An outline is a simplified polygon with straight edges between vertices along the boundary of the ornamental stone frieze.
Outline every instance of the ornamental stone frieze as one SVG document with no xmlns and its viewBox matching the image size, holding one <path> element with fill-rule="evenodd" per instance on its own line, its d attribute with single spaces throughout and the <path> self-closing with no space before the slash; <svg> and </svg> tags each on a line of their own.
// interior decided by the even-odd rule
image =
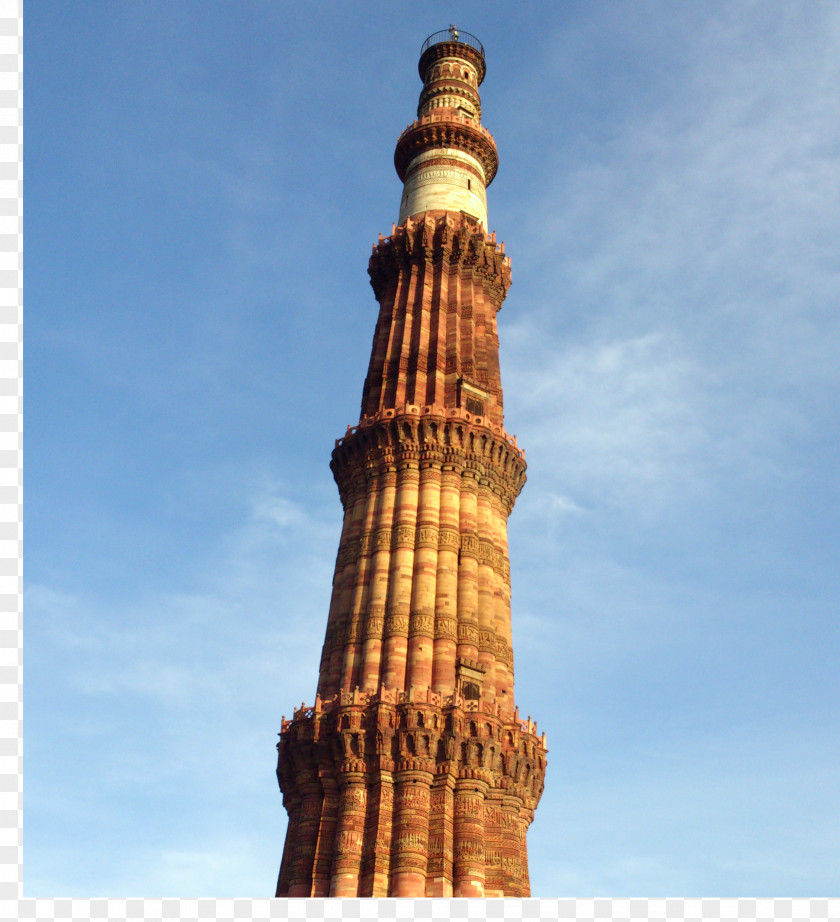
<svg viewBox="0 0 840 922">
<path fill-rule="evenodd" d="M 487 234 L 480 223 L 470 216 L 431 209 L 393 229 L 390 236 L 380 238 L 373 248 L 369 263 L 368 271 L 376 299 L 381 302 L 388 292 L 390 284 L 399 278 L 399 273 L 411 268 L 435 264 L 447 269 L 448 274 L 481 284 L 483 290 L 493 295 L 489 305 L 498 312 L 511 283 L 510 259 L 505 255 L 504 244 L 497 244 L 495 234 Z M 448 312 L 469 312 L 475 305 L 451 297 L 443 309 Z"/>
<path fill-rule="evenodd" d="M 449 414 L 442 408 L 421 408 L 427 411 L 422 415 L 412 413 L 410 407 L 399 415 L 393 413 L 374 420 L 364 420 L 336 442 L 331 465 L 344 505 L 361 493 L 356 475 L 359 470 L 364 470 L 371 480 L 383 478 L 392 466 L 416 459 L 438 473 L 446 467 L 462 474 L 464 478 L 483 477 L 490 490 L 498 496 L 508 515 L 526 479 L 524 454 L 510 437 L 499 428 L 495 431 L 477 419 L 456 417 L 454 413 Z"/>
</svg>

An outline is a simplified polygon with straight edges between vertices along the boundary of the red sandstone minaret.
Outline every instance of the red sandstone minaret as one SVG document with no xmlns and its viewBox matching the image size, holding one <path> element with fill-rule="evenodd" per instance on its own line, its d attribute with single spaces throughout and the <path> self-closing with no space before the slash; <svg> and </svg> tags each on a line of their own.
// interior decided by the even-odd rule
<svg viewBox="0 0 840 922">
<path fill-rule="evenodd" d="M 290 820 L 277 888 L 277 896 L 529 896 L 526 835 L 543 788 L 547 749 L 533 721 L 520 719 L 514 700 L 507 519 L 525 479 L 524 453 L 504 429 L 496 317 L 510 284 L 510 261 L 487 228 L 485 189 L 497 171 L 496 143 L 480 122 L 479 86 L 486 74 L 483 47 L 473 36 L 451 28 L 426 40 L 418 66 L 423 83 L 416 120 L 400 135 L 394 161 L 404 187 L 397 226 L 374 246 L 368 270 L 379 307 L 359 423 L 336 442 L 331 464 L 345 512 L 315 702 L 282 723 L 277 774 Z"/>
</svg>

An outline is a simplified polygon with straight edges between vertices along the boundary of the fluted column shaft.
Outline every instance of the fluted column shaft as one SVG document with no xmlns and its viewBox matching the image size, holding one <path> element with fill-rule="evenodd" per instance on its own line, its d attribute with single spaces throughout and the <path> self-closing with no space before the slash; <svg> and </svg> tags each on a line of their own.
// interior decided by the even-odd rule
<svg viewBox="0 0 840 922">
<path fill-rule="evenodd" d="M 475 476 L 471 471 L 465 471 L 462 477 L 459 516 L 460 539 L 461 539 L 458 575 L 458 599 L 457 654 L 458 658 L 478 661 L 478 617 L 479 601 L 478 568 L 477 507 L 477 498 L 478 488 Z"/>
<path fill-rule="evenodd" d="M 477 533 L 479 537 L 478 560 L 478 598 L 479 628 L 478 660 L 485 670 L 482 688 L 482 698 L 493 703 L 496 697 L 495 676 L 495 587 L 494 583 L 493 560 L 495 525 L 491 502 L 491 493 L 489 483 L 484 477 L 478 480 L 477 501 Z"/>
<path fill-rule="evenodd" d="M 380 475 L 380 489 L 376 510 L 376 524 L 372 535 L 375 549 L 371 569 L 371 580 L 365 624 L 360 686 L 364 689 L 374 690 L 379 687 L 383 635 L 388 591 L 391 550 L 391 536 L 396 490 L 397 474 L 393 466 L 388 466 Z"/>
<path fill-rule="evenodd" d="M 495 673 L 496 699 L 504 711 L 508 711 L 513 699 L 513 672 L 511 659 L 512 653 L 511 604 L 507 534 L 507 517 L 501 498 L 494 494 L 494 520 L 496 524 L 494 543 L 495 555 L 493 580 L 494 584 L 494 625 L 496 650 Z"/>
<path fill-rule="evenodd" d="M 397 487 L 391 532 L 392 537 L 382 655 L 382 682 L 389 688 L 405 686 L 407 643 L 415 552 L 414 548 L 417 516 L 419 471 L 416 460 L 405 460 L 399 466 L 397 476 Z"/>
<path fill-rule="evenodd" d="M 432 686 L 436 692 L 451 694 L 455 688 L 455 678 L 457 639 L 458 595 L 458 575 L 460 544 L 460 471 L 450 464 L 443 464 L 441 483 L 435 606 L 435 629 Z"/>
<path fill-rule="evenodd" d="M 506 896 L 523 897 L 523 884 L 520 872 L 521 853 L 519 843 L 519 837 L 521 830 L 519 819 L 520 804 L 517 798 L 506 794 L 502 800 L 502 829 L 501 842 L 503 877 Z"/>
<path fill-rule="evenodd" d="M 487 789 L 485 782 L 470 778 L 460 778 L 456 781 L 454 804 L 454 897 L 483 897 L 485 881 L 484 854 L 484 800 Z"/>
<path fill-rule="evenodd" d="M 360 471 L 354 485 L 354 494 L 345 511 L 342 533 L 334 578 L 327 632 L 327 641 L 324 646 L 318 691 L 321 697 L 328 697 L 338 690 L 341 680 L 342 666 L 346 653 L 346 644 L 351 616 L 353 591 L 361 560 L 358 550 L 359 541 L 363 526 L 367 495 L 363 476 Z"/>
<path fill-rule="evenodd" d="M 359 895 L 366 896 L 383 897 L 389 894 L 391 859 L 391 847 L 393 832 L 394 781 L 392 772 L 380 769 L 379 778 L 379 808 L 375 823 L 376 835 L 373 847 L 374 857 L 370 891 L 366 889 Z"/>
<path fill-rule="evenodd" d="M 453 896 L 453 816 L 455 779 L 451 773 L 437 775 L 433 783 L 430 799 L 429 849 L 425 895 L 429 897 L 448 898 Z"/>
<path fill-rule="evenodd" d="M 311 779 L 301 784 L 300 788 L 302 796 L 300 810 L 295 828 L 294 843 L 288 887 L 288 896 L 293 897 L 311 897 L 312 872 L 322 811 L 323 791 L 318 779 Z"/>
<path fill-rule="evenodd" d="M 363 523 L 358 542 L 358 559 L 350 604 L 350 618 L 340 680 L 340 687 L 346 690 L 351 690 L 361 684 L 360 676 L 364 641 L 365 617 L 370 590 L 371 567 L 375 543 L 373 534 L 379 493 L 379 477 L 376 469 L 367 473 Z M 330 688 L 324 697 L 334 694 L 338 689 Z"/>
<path fill-rule="evenodd" d="M 485 896 L 490 897 L 504 896 L 506 892 L 506 884 L 503 867 L 502 827 L 502 815 L 503 793 L 500 789 L 489 790 L 486 796 L 484 806 L 484 823 L 485 845 L 484 853 L 485 877 Z"/>
<path fill-rule="evenodd" d="M 438 549 L 441 476 L 440 466 L 428 461 L 421 461 L 411 600 L 407 662 L 406 687 L 416 686 L 423 688 L 431 686 L 434 648 L 435 603 Z"/>
<path fill-rule="evenodd" d="M 329 895 L 331 882 L 331 871 L 333 863 L 334 841 L 338 820 L 339 799 L 338 786 L 334 778 L 329 777 L 320 779 L 324 790 L 318 834 L 312 869 L 311 897 L 325 897 Z"/>
<path fill-rule="evenodd" d="M 367 793 L 364 772 L 344 772 L 340 777 L 340 791 L 337 824 L 333 854 L 334 856 L 331 883 L 327 894 L 332 897 L 353 897 L 358 896 L 367 807 Z"/>
<path fill-rule="evenodd" d="M 394 833 L 392 841 L 391 881 L 390 888 L 391 894 L 396 897 L 425 897 L 428 843 L 431 773 L 417 770 L 401 770 L 395 773 L 394 804 Z"/>
</svg>

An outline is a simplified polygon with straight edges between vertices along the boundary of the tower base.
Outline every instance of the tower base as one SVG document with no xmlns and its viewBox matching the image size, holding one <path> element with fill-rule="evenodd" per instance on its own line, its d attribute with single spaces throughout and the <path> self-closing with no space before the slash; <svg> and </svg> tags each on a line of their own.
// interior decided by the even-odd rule
<svg viewBox="0 0 840 922">
<path fill-rule="evenodd" d="M 406 692 L 382 688 L 378 693 L 342 692 L 326 703 L 316 699 L 315 708 L 301 708 L 281 729 L 277 775 L 290 821 L 276 895 L 294 897 L 529 897 L 526 832 L 542 792 L 546 761 L 545 743 L 532 720 L 521 721 L 516 712 L 504 714 L 498 704 L 414 688 Z"/>
</svg>

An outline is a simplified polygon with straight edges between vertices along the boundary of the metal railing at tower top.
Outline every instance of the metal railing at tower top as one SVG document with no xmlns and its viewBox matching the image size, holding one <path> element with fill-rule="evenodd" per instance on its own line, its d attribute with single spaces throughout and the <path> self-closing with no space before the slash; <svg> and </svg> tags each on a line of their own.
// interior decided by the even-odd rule
<svg viewBox="0 0 840 922">
<path fill-rule="evenodd" d="M 465 44 L 478 51 L 482 58 L 484 57 L 484 51 L 482 43 L 472 34 L 450 27 L 449 29 L 437 32 L 429 36 L 424 43 L 421 49 L 421 55 L 429 48 L 434 45 L 446 42 L 457 42 Z"/>
</svg>

